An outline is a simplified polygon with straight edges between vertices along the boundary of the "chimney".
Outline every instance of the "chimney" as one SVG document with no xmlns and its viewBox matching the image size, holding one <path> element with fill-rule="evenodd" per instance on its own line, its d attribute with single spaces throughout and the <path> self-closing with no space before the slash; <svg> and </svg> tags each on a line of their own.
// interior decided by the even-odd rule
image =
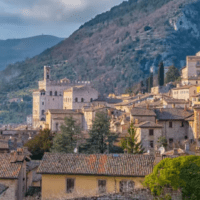
<svg viewBox="0 0 200 200">
<path fill-rule="evenodd" d="M 12 150 L 10 154 L 11 154 L 11 158 L 10 162 L 13 163 L 17 161 L 17 152 L 13 150 Z"/>
<path fill-rule="evenodd" d="M 173 155 L 178 155 L 178 150 L 179 149 L 175 148 L 173 150 Z"/>
<path fill-rule="evenodd" d="M 146 104 L 146 109 L 149 109 L 149 104 Z"/>
<path fill-rule="evenodd" d="M 187 111 L 187 105 L 185 103 L 184 107 L 184 111 Z"/>
<path fill-rule="evenodd" d="M 135 106 L 135 104 L 133 104 L 132 107 L 133 109 Z"/>
<path fill-rule="evenodd" d="M 176 88 L 180 88 L 180 84 L 178 84 L 177 83 Z"/>
<path fill-rule="evenodd" d="M 138 119 L 135 119 L 135 124 L 138 124 L 139 123 Z"/>
</svg>

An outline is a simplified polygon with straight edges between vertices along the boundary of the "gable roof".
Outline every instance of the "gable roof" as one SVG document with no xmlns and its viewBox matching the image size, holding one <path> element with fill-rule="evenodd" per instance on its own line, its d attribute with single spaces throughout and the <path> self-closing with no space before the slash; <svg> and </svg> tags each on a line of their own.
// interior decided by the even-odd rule
<svg viewBox="0 0 200 200">
<path fill-rule="evenodd" d="M 139 123 L 141 124 L 136 124 L 135 127 L 144 128 L 162 128 L 163 126 L 159 124 L 155 124 L 157 123 L 150 121 L 147 121 L 143 122 Z"/>
<path fill-rule="evenodd" d="M 134 116 L 156 116 L 155 112 L 153 110 L 144 108 L 135 107 L 131 109 L 131 115 Z"/>
<path fill-rule="evenodd" d="M 154 160 L 154 156 L 145 155 L 141 155 L 119 154 L 75 154 L 53 153 L 45 153 L 37 172 L 41 174 L 66 174 L 89 175 L 94 175 L 117 176 L 145 176 L 151 173 L 153 169 Z"/>
<path fill-rule="evenodd" d="M 0 178 L 5 178 L 14 179 L 18 178 L 19 174 L 20 171 L 22 166 L 22 162 L 13 162 L 13 160 L 11 154 L 0 154 Z"/>
<path fill-rule="evenodd" d="M 157 116 L 158 121 L 159 120 L 184 120 L 184 119 L 189 117 L 193 115 L 193 112 L 189 111 L 185 111 L 184 109 L 178 108 L 163 108 L 161 109 L 155 109 L 155 112 Z"/>
</svg>

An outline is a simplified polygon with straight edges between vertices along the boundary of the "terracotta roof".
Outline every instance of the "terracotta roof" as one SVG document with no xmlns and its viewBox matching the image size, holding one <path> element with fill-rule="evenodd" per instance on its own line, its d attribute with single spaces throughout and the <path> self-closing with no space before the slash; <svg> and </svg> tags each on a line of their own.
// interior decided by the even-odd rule
<svg viewBox="0 0 200 200">
<path fill-rule="evenodd" d="M 37 172 L 41 174 L 69 174 L 90 175 L 94 175 L 117 176 L 145 176 L 151 173 L 153 169 L 154 157 L 152 156 L 141 155 L 121 154 L 90 154 L 92 155 L 84 154 L 73 154 L 51 153 L 45 153 Z"/>
<path fill-rule="evenodd" d="M 163 126 L 159 124 L 155 124 L 157 123 L 150 121 L 147 121 L 143 122 L 139 123 L 141 124 L 136 124 L 135 127 L 144 128 L 162 128 Z"/>
<path fill-rule="evenodd" d="M 165 99 L 163 100 L 169 104 L 175 103 L 176 104 L 186 104 L 190 103 L 183 99 Z"/>
<path fill-rule="evenodd" d="M 131 109 L 131 115 L 136 116 L 156 116 L 155 112 L 153 110 L 144 108 L 135 107 Z"/>
<path fill-rule="evenodd" d="M 159 120 L 184 120 L 184 119 L 189 117 L 193 115 L 193 112 L 189 111 L 185 111 L 184 109 L 178 108 L 163 108 L 161 109 L 155 109 L 155 112 L 157 116 L 158 121 Z"/>
<path fill-rule="evenodd" d="M 22 163 L 20 162 L 12 162 L 13 160 L 11 156 L 11 154 L 0 154 L 0 178 L 8 178 L 13 179 L 18 178 L 18 176 L 22 166 Z"/>
<path fill-rule="evenodd" d="M 9 149 L 8 141 L 4 140 L 0 140 L 0 149 Z"/>
<path fill-rule="evenodd" d="M 194 115 L 191 116 L 184 119 L 187 121 L 194 121 Z"/>
<path fill-rule="evenodd" d="M 183 86 L 176 88 L 171 89 L 174 90 L 179 90 L 184 89 L 188 89 L 192 87 L 196 87 L 196 85 L 185 85 L 187 86 Z"/>
<path fill-rule="evenodd" d="M 9 188 L 8 187 L 2 184 L 0 184 L 0 195 L 5 191 Z"/>
<path fill-rule="evenodd" d="M 63 109 L 49 109 L 48 111 L 52 114 L 83 114 L 80 112 L 75 111 L 77 110 Z"/>
</svg>

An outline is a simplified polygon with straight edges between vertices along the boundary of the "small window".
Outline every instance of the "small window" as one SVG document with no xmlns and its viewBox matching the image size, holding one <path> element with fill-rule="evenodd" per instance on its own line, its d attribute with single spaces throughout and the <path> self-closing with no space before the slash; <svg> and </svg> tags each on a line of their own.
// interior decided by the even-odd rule
<svg viewBox="0 0 200 200">
<path fill-rule="evenodd" d="M 52 96 L 52 91 L 50 91 L 50 96 Z"/>
<path fill-rule="evenodd" d="M 169 122 L 169 127 L 172 128 L 172 122 Z"/>
<path fill-rule="evenodd" d="M 56 123 L 56 131 L 58 131 L 58 123 Z"/>
<path fill-rule="evenodd" d="M 42 105 L 44 105 L 44 102 L 42 102 Z"/>
<path fill-rule="evenodd" d="M 106 180 L 98 180 L 98 188 L 99 194 L 107 193 L 106 192 Z"/>
<path fill-rule="evenodd" d="M 189 139 L 188 138 L 188 136 L 185 136 L 185 140 Z"/>
<path fill-rule="evenodd" d="M 67 179 L 67 189 L 66 187 L 67 193 L 72 193 L 74 191 L 75 183 L 75 179 Z"/>
<path fill-rule="evenodd" d="M 90 102 L 93 102 L 93 98 L 92 99 L 91 97 Z"/>
<path fill-rule="evenodd" d="M 45 118 L 41 118 L 41 121 L 45 121 Z"/>
<path fill-rule="evenodd" d="M 181 127 L 184 127 L 184 122 L 182 120 L 181 125 Z"/>
<path fill-rule="evenodd" d="M 42 110 L 42 115 L 44 115 L 45 114 L 45 110 Z"/>
<path fill-rule="evenodd" d="M 120 181 L 119 185 L 120 187 L 120 192 L 129 192 L 133 190 L 134 188 L 135 183 L 132 181 Z"/>
<path fill-rule="evenodd" d="M 154 141 L 150 141 L 149 143 L 151 148 L 154 148 Z"/>
<path fill-rule="evenodd" d="M 154 134 L 154 130 L 153 129 L 149 129 L 149 136 L 153 136 Z"/>
<path fill-rule="evenodd" d="M 49 74 L 47 74 L 47 79 L 49 79 Z"/>
<path fill-rule="evenodd" d="M 57 96 L 57 91 L 55 91 L 55 96 Z"/>
<path fill-rule="evenodd" d="M 75 102 L 78 102 L 78 98 L 75 98 Z"/>
<path fill-rule="evenodd" d="M 173 138 L 169 138 L 169 144 L 172 144 L 173 142 Z"/>
<path fill-rule="evenodd" d="M 84 98 L 81 98 L 81 102 L 84 102 Z"/>
</svg>

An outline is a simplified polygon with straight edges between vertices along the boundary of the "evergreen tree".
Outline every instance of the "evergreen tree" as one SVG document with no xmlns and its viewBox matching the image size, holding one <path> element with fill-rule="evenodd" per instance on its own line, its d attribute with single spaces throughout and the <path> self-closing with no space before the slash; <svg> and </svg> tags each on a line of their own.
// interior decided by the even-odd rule
<svg viewBox="0 0 200 200">
<path fill-rule="evenodd" d="M 110 131 L 110 122 L 107 113 L 103 112 L 97 112 L 94 119 L 91 130 L 89 132 L 89 138 L 83 146 L 83 151 L 87 153 L 98 153 L 102 154 L 108 152 L 108 147 L 110 148 L 109 151 L 109 152 L 111 151 L 113 147 L 112 144 L 117 138 L 117 136 L 114 136 Z"/>
<path fill-rule="evenodd" d="M 149 78 L 147 78 L 146 81 L 146 92 L 150 91 L 149 90 Z"/>
<path fill-rule="evenodd" d="M 153 73 L 150 73 L 150 77 L 148 79 L 148 92 L 151 93 L 151 89 L 153 86 Z"/>
<path fill-rule="evenodd" d="M 138 142 L 138 137 L 136 135 L 136 129 L 133 124 L 132 122 L 128 130 L 128 133 L 129 135 L 121 140 L 121 147 L 124 151 L 127 150 L 127 153 L 132 154 L 140 154 L 144 153 L 144 148 L 142 146 L 141 142 Z"/>
<path fill-rule="evenodd" d="M 168 72 L 166 74 L 165 83 L 173 82 L 177 80 L 180 76 L 179 70 L 174 66 L 172 66 L 174 65 L 170 66 Z"/>
<path fill-rule="evenodd" d="M 164 84 L 164 67 L 163 62 L 160 62 L 159 66 L 158 75 L 158 82 L 159 86 L 163 86 Z"/>
<path fill-rule="evenodd" d="M 57 133 L 53 141 L 53 145 L 51 149 L 52 152 L 60 152 L 69 153 L 73 153 L 75 148 L 77 147 L 78 138 L 80 135 L 81 130 L 80 129 L 79 125 L 76 124 L 76 120 L 74 120 L 72 116 L 65 118 L 65 125 L 63 125 L 60 127 L 61 131 L 61 133 Z"/>
</svg>

